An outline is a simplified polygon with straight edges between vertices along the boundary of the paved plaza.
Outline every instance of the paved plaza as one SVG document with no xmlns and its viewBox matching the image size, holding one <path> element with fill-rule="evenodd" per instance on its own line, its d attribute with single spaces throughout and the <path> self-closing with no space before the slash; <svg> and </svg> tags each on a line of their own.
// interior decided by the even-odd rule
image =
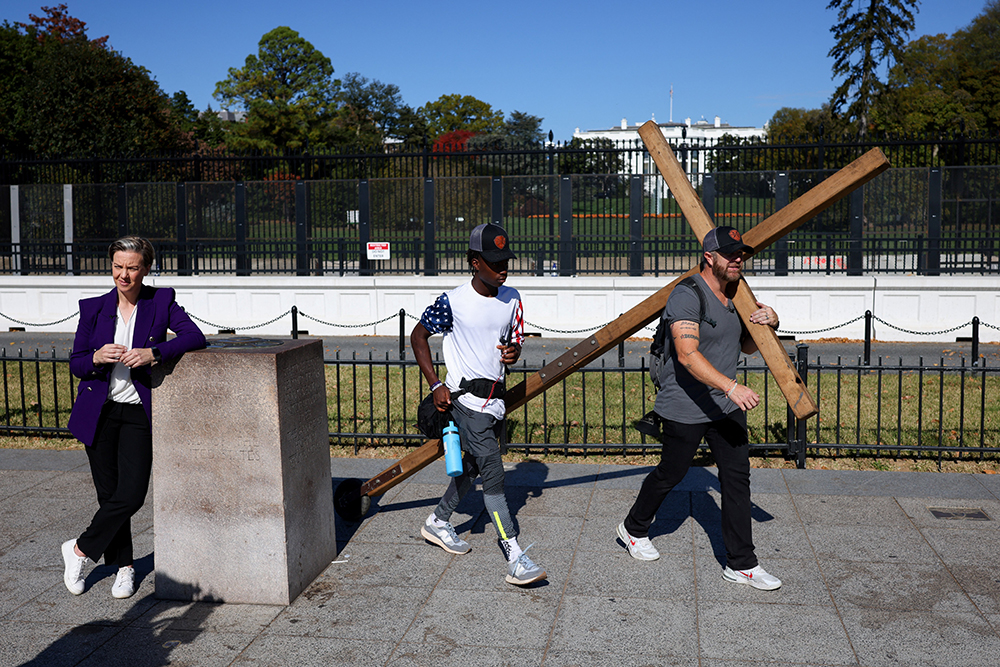
<svg viewBox="0 0 1000 667">
<path fill-rule="evenodd" d="M 100 565 L 89 573 L 86 593 L 74 598 L 63 586 L 59 544 L 83 531 L 97 505 L 84 453 L 0 449 L 0 665 L 150 666 L 155 665 L 437 665 L 678 665 L 702 667 L 784 665 L 837 666 L 994 666 L 1000 653 L 1000 475 L 800 470 L 753 470 L 754 538 L 762 565 L 785 582 L 770 593 L 723 581 L 718 482 L 713 468 L 694 468 L 661 508 L 649 535 L 663 557 L 654 563 L 633 560 L 616 539 L 615 532 L 649 467 L 526 463 L 508 466 L 508 493 L 530 555 L 548 570 L 548 580 L 523 590 L 505 583 L 502 559 L 478 490 L 464 500 L 452 522 L 473 547 L 469 554 L 456 557 L 424 542 L 418 530 L 446 486 L 443 464 L 438 461 L 378 499 L 363 524 L 337 522 L 338 556 L 290 606 L 174 602 L 155 599 L 152 502 L 135 517 L 137 593 L 125 601 L 111 598 L 112 570 Z M 392 462 L 382 460 L 331 459 L 332 482 L 373 476 Z"/>
</svg>

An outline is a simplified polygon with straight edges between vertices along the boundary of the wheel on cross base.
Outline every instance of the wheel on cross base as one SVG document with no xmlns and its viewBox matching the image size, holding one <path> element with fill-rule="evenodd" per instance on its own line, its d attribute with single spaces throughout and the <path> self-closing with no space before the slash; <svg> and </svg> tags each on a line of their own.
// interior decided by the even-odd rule
<svg viewBox="0 0 1000 667">
<path fill-rule="evenodd" d="M 363 495 L 359 492 L 364 481 L 356 478 L 351 478 L 343 481 L 337 486 L 334 492 L 334 506 L 336 513 L 346 520 L 356 522 L 361 521 L 369 511 L 372 499 L 367 495 Z"/>
</svg>

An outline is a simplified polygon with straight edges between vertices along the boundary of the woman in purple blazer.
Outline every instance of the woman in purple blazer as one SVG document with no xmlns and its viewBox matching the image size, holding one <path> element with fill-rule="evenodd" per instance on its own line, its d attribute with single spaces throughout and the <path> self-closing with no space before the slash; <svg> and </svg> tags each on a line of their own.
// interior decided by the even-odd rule
<svg viewBox="0 0 1000 667">
<path fill-rule="evenodd" d="M 105 564 L 119 567 L 111 595 L 125 599 L 134 593 L 133 554 L 130 519 L 142 506 L 148 489 L 152 459 L 151 413 L 151 364 L 176 361 L 184 352 L 206 346 L 204 335 L 174 300 L 174 289 L 158 289 L 141 284 L 154 262 L 154 251 L 148 240 L 130 235 L 113 242 L 109 249 L 115 288 L 105 295 L 81 300 L 79 322 L 70 361 L 70 371 L 81 380 L 68 425 L 72 434 L 85 444 L 100 506 L 87 529 L 76 539 L 62 543 L 65 585 L 75 596 L 85 592 L 83 566 L 104 556 Z M 168 328 L 177 336 L 167 340 Z"/>
</svg>

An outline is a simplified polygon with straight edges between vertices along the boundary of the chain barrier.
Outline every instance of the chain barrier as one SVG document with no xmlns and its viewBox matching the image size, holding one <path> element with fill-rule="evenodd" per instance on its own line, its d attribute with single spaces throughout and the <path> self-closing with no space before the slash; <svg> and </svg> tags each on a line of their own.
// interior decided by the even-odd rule
<svg viewBox="0 0 1000 667">
<path fill-rule="evenodd" d="M 905 329 L 894 325 L 873 314 L 872 319 L 894 330 L 913 335 L 940 335 L 954 332 L 972 324 L 971 320 L 951 328 L 934 331 L 918 331 Z M 262 323 L 240 327 L 227 327 L 210 322 L 188 312 L 192 319 L 215 329 L 229 329 L 235 331 L 243 331 L 261 328 L 274 323 L 292 313 L 291 308 L 277 317 Z M 311 316 L 302 311 L 298 311 L 298 315 L 304 318 L 327 326 L 339 328 L 363 328 L 375 326 L 398 317 L 398 312 L 379 320 L 362 324 L 341 324 L 329 322 Z M 843 323 L 820 329 L 795 331 L 782 328 L 777 329 L 784 334 L 795 335 L 810 335 L 824 333 L 848 326 L 864 319 L 864 314 Z M 563 330 L 547 328 L 525 320 L 525 325 L 547 332 L 557 334 L 575 334 L 588 333 L 606 327 L 610 322 L 595 326 L 576 330 Z M 22 321 L 0 312 L 0 317 L 23 326 L 40 327 L 53 326 L 67 321 L 79 315 L 78 311 L 67 317 L 50 323 L 35 323 Z M 1000 327 L 980 320 L 981 326 L 1000 331 Z M 404 316 L 419 322 L 420 318 L 404 311 Z M 645 326 L 643 330 L 655 333 L 655 327 Z"/>
<path fill-rule="evenodd" d="M 34 323 L 22 321 L 9 316 L 1 312 L 0 311 L 0 316 L 14 323 L 25 326 L 40 327 L 51 326 L 65 322 L 79 315 L 79 310 L 73 314 L 60 320 L 48 323 Z"/>
<path fill-rule="evenodd" d="M 200 318 L 190 313 L 187 313 L 191 318 L 205 325 L 218 329 L 229 329 L 234 331 L 249 330 L 260 328 L 276 322 L 291 313 L 291 308 L 280 315 L 268 321 L 254 325 L 239 327 L 227 327 L 215 324 Z"/>
<path fill-rule="evenodd" d="M 524 324 L 540 330 L 552 333 L 565 334 L 576 334 L 589 332 L 601 329 L 611 323 L 609 322 L 601 325 L 577 330 L 563 330 L 551 329 L 529 322 L 526 319 Z"/>
<path fill-rule="evenodd" d="M 863 319 L 866 316 L 862 315 L 849 321 L 829 327 L 821 329 L 801 331 L 791 331 L 780 327 L 775 331 L 779 331 L 785 334 L 798 335 L 808 335 L 828 332 L 847 326 Z"/>
<path fill-rule="evenodd" d="M 938 331 L 916 331 L 904 329 L 893 325 L 878 317 L 879 316 L 872 315 L 873 319 L 878 322 L 887 326 L 892 329 L 913 335 L 933 335 L 949 333 L 956 331 L 972 324 L 971 320 L 962 324 L 951 328 Z"/>
<path fill-rule="evenodd" d="M 314 317 L 312 317 L 300 310 L 297 314 L 302 317 L 327 326 L 345 328 L 363 328 L 377 325 L 390 320 L 394 319 L 398 317 L 398 313 L 386 317 L 380 320 L 369 323 L 361 324 L 337 324 L 324 321 Z"/>
</svg>

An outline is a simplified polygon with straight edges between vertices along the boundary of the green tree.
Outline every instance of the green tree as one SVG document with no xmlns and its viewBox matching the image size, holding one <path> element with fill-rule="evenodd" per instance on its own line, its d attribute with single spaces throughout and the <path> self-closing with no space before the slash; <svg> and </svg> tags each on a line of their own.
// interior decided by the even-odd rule
<svg viewBox="0 0 1000 667">
<path fill-rule="evenodd" d="M 842 121 L 834 116 L 829 104 L 825 104 L 819 109 L 808 109 L 784 107 L 777 110 L 767 124 L 767 140 L 773 144 L 790 144 L 813 143 L 839 136 L 844 128 Z"/>
<path fill-rule="evenodd" d="M 953 42 L 946 34 L 924 36 L 908 44 L 899 60 L 890 71 L 888 89 L 873 108 L 872 119 L 876 128 L 888 133 L 905 135 L 916 134 L 941 134 L 957 130 L 967 117 L 966 107 L 970 96 L 962 90 L 958 80 Z"/>
<path fill-rule="evenodd" d="M 535 147 L 541 144 L 544 138 L 541 128 L 542 118 L 521 112 L 515 110 L 503 123 L 498 131 L 487 133 L 477 133 L 469 142 L 469 148 L 476 150 L 500 150 L 512 148 Z"/>
<path fill-rule="evenodd" d="M 745 137 L 724 133 L 709 155 L 707 169 L 715 175 L 716 194 L 720 196 L 739 196 L 748 195 L 758 197 L 769 197 L 771 192 L 771 171 L 763 169 L 760 153 L 751 149 L 762 144 L 758 137 Z M 797 109 L 787 109 L 778 111 L 794 112 L 804 112 Z M 788 151 L 797 155 L 800 151 Z"/>
<path fill-rule="evenodd" d="M 428 140 L 432 142 L 442 134 L 460 130 L 470 131 L 479 134 L 488 134 L 501 132 L 504 125 L 503 111 L 493 109 L 489 104 L 471 96 L 452 95 L 443 95 L 435 102 L 429 102 L 417 111 L 425 118 L 428 134 Z"/>
<path fill-rule="evenodd" d="M 475 135 L 468 139 L 467 145 L 470 150 L 485 152 L 475 158 L 478 173 L 485 175 L 500 175 L 505 174 L 526 176 L 546 173 L 548 164 L 547 156 L 534 151 L 525 151 L 524 148 L 540 148 L 544 137 L 541 128 L 542 118 L 515 110 L 507 119 L 499 132 Z M 519 186 L 514 186 L 515 192 Z"/>
<path fill-rule="evenodd" d="M 544 118 L 514 110 L 505 121 L 505 134 L 514 143 L 525 145 L 535 145 L 544 142 L 544 134 L 541 127 Z"/>
<path fill-rule="evenodd" d="M 872 117 L 875 126 L 888 132 L 930 134 L 947 134 L 964 131 L 971 132 L 979 131 L 994 132 L 1000 129 L 1000 1 L 992 0 L 970 24 L 950 37 L 944 34 L 924 36 L 908 44 L 900 58 L 889 73 L 889 89 L 874 107 Z"/>
<path fill-rule="evenodd" d="M 26 151 L 30 142 L 33 122 L 22 103 L 27 90 L 33 87 L 32 77 L 34 57 L 39 45 L 16 27 L 5 22 L 0 28 L 0 151 L 19 152 Z"/>
<path fill-rule="evenodd" d="M 194 105 L 187 96 L 186 92 L 182 90 L 170 97 L 170 111 L 174 121 L 179 129 L 184 132 L 193 133 L 196 124 L 198 119 L 198 112 Z"/>
<path fill-rule="evenodd" d="M 1000 128 L 1000 0 L 988 0 L 982 13 L 975 18 L 969 26 L 956 32 L 953 37 L 956 71 L 959 89 L 968 95 L 966 123 L 969 129 L 978 129 L 996 133 Z"/>
<path fill-rule="evenodd" d="M 64 4 L 56 7 L 43 7 L 45 17 L 31 16 L 32 23 L 12 25 L 5 22 L 0 29 L 0 141 L 6 150 L 46 156 L 154 152 L 186 148 L 188 138 L 173 122 L 169 100 L 146 70 L 107 46 L 107 37 L 91 40 L 86 35 L 85 23 L 68 15 Z"/>
<path fill-rule="evenodd" d="M 339 82 L 332 78 L 334 70 L 330 60 L 294 30 L 282 25 L 264 34 L 259 42 L 258 55 L 248 55 L 242 68 L 230 68 L 226 79 L 217 83 L 214 96 L 226 109 L 242 109 L 248 111 L 246 120 L 232 129 L 232 145 L 236 148 L 252 148 L 284 151 L 323 148 L 330 144 Z"/>
<path fill-rule="evenodd" d="M 385 84 L 377 80 L 372 81 L 357 73 L 349 73 L 344 77 L 339 99 L 341 106 L 338 110 L 338 122 L 344 128 L 351 143 L 375 147 L 381 147 L 388 138 L 398 139 L 402 130 L 401 114 L 405 108 L 398 87 L 393 84 Z"/>
<path fill-rule="evenodd" d="M 624 167 L 624 160 L 614 141 L 605 138 L 587 139 L 576 137 L 566 144 L 565 149 L 560 155 L 558 173 L 563 174 L 618 174 Z"/>
<path fill-rule="evenodd" d="M 414 145 L 421 145 L 427 140 L 429 132 L 426 119 L 420 110 L 404 104 L 400 108 L 396 125 L 389 136 L 404 143 Z"/>
<path fill-rule="evenodd" d="M 869 129 L 871 108 L 887 86 L 878 76 L 879 68 L 884 67 L 887 73 L 892 63 L 901 57 L 906 37 L 915 26 L 914 13 L 919 0 L 830 0 L 827 9 L 837 9 L 838 23 L 831 28 L 836 43 L 828 55 L 834 58 L 833 78 L 844 77 L 833 94 L 831 105 L 835 113 L 839 113 L 846 104 L 846 116 L 856 124 L 858 136 L 864 137 Z"/>
<path fill-rule="evenodd" d="M 193 127 L 194 139 L 199 143 L 214 148 L 226 145 L 233 123 L 220 119 L 217 113 L 209 105 L 204 112 L 199 113 Z"/>
</svg>

